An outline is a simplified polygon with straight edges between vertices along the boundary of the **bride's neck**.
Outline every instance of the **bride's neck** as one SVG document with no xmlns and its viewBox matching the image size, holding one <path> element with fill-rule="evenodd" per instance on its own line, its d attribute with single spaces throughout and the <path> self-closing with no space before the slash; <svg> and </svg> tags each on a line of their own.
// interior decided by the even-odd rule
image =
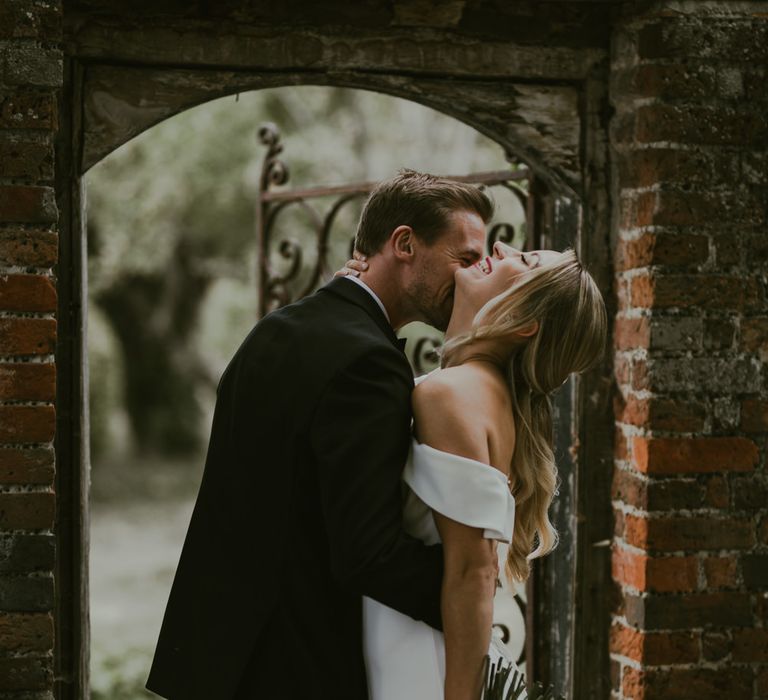
<svg viewBox="0 0 768 700">
<path fill-rule="evenodd" d="M 499 371 L 502 375 L 506 375 L 513 352 L 509 345 L 501 343 L 496 339 L 481 338 L 473 340 L 460 346 L 453 351 L 443 367 L 453 367 L 472 362 L 482 363 Z"/>
</svg>

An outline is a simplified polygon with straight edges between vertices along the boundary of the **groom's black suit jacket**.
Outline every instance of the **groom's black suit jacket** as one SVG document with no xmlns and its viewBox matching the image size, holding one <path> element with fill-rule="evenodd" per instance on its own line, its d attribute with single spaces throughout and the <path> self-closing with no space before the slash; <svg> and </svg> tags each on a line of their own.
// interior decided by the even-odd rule
<svg viewBox="0 0 768 700">
<path fill-rule="evenodd" d="M 169 599 L 147 687 L 172 700 L 226 700 L 233 698 L 280 700 L 310 697 L 337 700 L 363 700 L 367 694 L 362 652 L 361 594 L 439 628 L 442 548 L 427 546 L 403 533 L 400 478 L 410 444 L 412 373 L 390 325 L 370 294 L 350 280 L 336 279 L 312 296 L 270 314 L 258 323 L 243 343 L 221 378 L 203 479 Z"/>
</svg>

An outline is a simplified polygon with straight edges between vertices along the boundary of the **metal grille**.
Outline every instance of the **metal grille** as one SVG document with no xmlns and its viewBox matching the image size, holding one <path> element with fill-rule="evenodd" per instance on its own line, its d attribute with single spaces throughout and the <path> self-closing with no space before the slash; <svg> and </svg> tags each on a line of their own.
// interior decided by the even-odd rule
<svg viewBox="0 0 768 700">
<path fill-rule="evenodd" d="M 290 178 L 290 169 L 282 157 L 284 148 L 277 125 L 268 122 L 258 130 L 258 140 L 267 148 L 261 170 L 257 218 L 259 312 L 261 316 L 310 294 L 327 281 L 352 253 L 354 246 L 354 231 L 348 233 L 345 245 L 331 246 L 331 231 L 345 209 L 357 201 L 358 207 L 367 197 L 377 182 L 359 182 L 336 186 L 284 189 Z M 535 227 L 539 203 L 535 193 L 539 190 L 528 168 L 517 165 L 508 170 L 476 173 L 448 177 L 453 180 L 480 185 L 487 188 L 503 188 L 515 195 L 525 212 L 524 231 L 518 231 L 512 222 L 493 221 L 487 231 L 486 244 L 489 255 L 496 241 L 510 243 L 524 232 L 526 249 L 532 248 L 538 238 Z M 532 592 L 531 587 L 509 585 L 503 574 L 494 604 L 494 633 L 516 660 L 521 671 L 525 672 L 533 648 L 528 603 Z M 427 331 L 409 338 L 406 351 L 415 375 L 423 375 L 438 365 L 436 350 L 442 343 L 442 336 L 435 331 Z M 281 226 L 291 208 L 298 208 L 303 214 L 304 230 Z M 506 548 L 503 544 L 499 548 L 500 561 L 506 561 Z"/>
</svg>

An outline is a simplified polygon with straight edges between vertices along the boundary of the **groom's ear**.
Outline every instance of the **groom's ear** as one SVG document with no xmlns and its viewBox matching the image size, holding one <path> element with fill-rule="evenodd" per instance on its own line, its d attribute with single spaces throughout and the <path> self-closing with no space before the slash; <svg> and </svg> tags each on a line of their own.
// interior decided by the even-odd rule
<svg viewBox="0 0 768 700">
<path fill-rule="evenodd" d="M 414 251 L 414 235 L 411 226 L 402 225 L 397 227 L 390 236 L 390 243 L 395 257 L 403 262 L 409 262 L 413 259 Z"/>
</svg>

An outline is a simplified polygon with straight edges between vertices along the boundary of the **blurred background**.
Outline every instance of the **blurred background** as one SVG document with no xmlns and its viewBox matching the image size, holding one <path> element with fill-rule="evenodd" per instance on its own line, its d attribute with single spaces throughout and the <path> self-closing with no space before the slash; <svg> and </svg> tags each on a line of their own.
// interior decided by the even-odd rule
<svg viewBox="0 0 768 700">
<path fill-rule="evenodd" d="M 290 87 L 229 96 L 188 110 L 134 138 L 94 167 L 87 175 L 89 282 L 88 336 L 92 481 L 91 492 L 91 664 L 93 700 L 130 700 L 155 696 L 143 689 L 168 594 L 202 472 L 217 382 L 226 364 L 258 317 L 256 216 L 260 175 L 266 148 L 255 139 L 260 124 L 271 121 L 279 127 L 291 178 L 277 189 L 329 186 L 388 178 L 402 166 L 445 176 L 514 168 L 498 145 L 459 121 L 414 103 L 371 92 L 321 87 Z M 347 206 L 333 225 L 329 263 L 321 284 L 346 260 L 362 200 Z M 515 224 L 517 246 L 522 244 L 524 212 L 515 198 L 501 188 L 493 188 L 497 220 Z M 282 215 L 274 230 L 288 230 L 310 251 L 313 243 L 308 211 L 298 206 Z M 436 333 L 416 324 L 403 330 L 410 337 Z M 276 269 L 288 262 L 270 251 Z"/>
</svg>

